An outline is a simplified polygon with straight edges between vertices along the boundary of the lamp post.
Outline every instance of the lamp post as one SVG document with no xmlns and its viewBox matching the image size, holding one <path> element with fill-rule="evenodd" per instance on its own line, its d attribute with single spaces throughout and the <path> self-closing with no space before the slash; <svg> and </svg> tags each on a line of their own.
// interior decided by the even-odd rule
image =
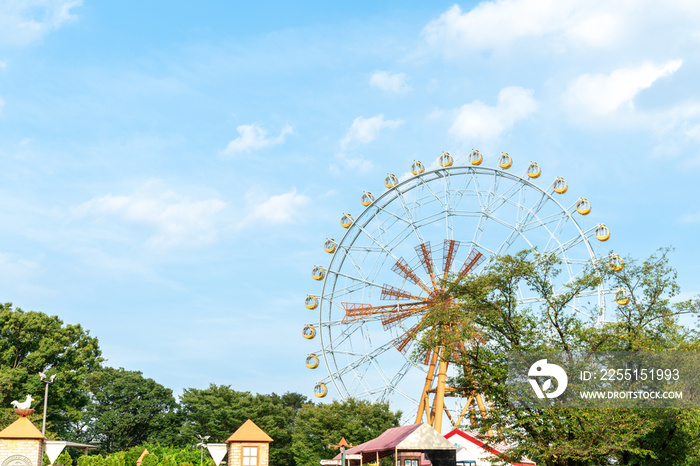
<svg viewBox="0 0 700 466">
<path fill-rule="evenodd" d="M 206 445 L 206 441 L 210 438 L 210 436 L 206 436 L 202 437 L 201 435 L 197 434 L 198 438 L 200 439 L 200 443 L 197 444 L 198 447 L 200 447 L 200 466 L 204 465 L 203 464 L 203 450 Z"/>
<path fill-rule="evenodd" d="M 42 372 L 39 373 L 42 382 L 45 384 L 44 408 L 43 408 L 42 431 L 42 435 L 45 435 L 46 417 L 47 410 L 48 390 L 50 384 L 54 382 L 56 375 L 52 375 L 47 379 L 45 374 Z"/>
</svg>

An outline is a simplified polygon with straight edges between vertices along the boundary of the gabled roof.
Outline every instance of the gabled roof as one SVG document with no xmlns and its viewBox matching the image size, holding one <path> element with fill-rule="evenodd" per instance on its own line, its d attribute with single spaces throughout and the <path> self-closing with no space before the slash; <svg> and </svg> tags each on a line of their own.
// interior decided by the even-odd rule
<svg viewBox="0 0 700 466">
<path fill-rule="evenodd" d="M 461 438 L 494 455 L 498 456 L 503 455 L 503 456 L 507 455 L 509 448 L 505 443 L 500 442 L 491 446 L 488 445 L 483 441 L 479 439 L 484 437 L 477 431 L 462 431 L 458 429 L 455 429 L 444 436 L 449 440 L 456 436 Z M 532 466 L 536 464 L 535 462 L 526 457 L 523 457 L 520 463 L 509 463 L 515 466 Z M 455 442 L 461 444 L 463 442 Z M 505 459 L 508 460 L 507 456 Z"/>
<path fill-rule="evenodd" d="M 1 431 L 0 432 L 0 438 L 11 439 L 36 439 L 45 440 L 45 436 L 41 432 L 28 418 L 22 416 L 9 426 Z"/>
<path fill-rule="evenodd" d="M 423 423 L 397 427 L 393 428 L 387 430 L 378 437 L 374 439 L 346 450 L 346 454 L 363 454 L 363 459 L 366 458 L 372 459 L 376 456 L 381 457 L 393 454 L 394 450 L 413 451 L 438 450 L 456 450 L 455 445 L 444 438 L 433 428 L 429 425 Z M 340 455 L 334 458 L 339 459 Z"/>
<path fill-rule="evenodd" d="M 252 420 L 248 419 L 241 427 L 228 438 L 227 443 L 234 442 L 273 442 L 273 439 L 255 424 Z"/>
</svg>

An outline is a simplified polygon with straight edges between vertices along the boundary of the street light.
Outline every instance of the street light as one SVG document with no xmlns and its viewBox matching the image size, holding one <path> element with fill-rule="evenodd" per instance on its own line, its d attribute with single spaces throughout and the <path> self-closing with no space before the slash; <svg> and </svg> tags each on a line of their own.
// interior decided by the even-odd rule
<svg viewBox="0 0 700 466">
<path fill-rule="evenodd" d="M 205 446 L 206 448 L 206 442 L 210 437 L 211 436 L 206 436 L 202 437 L 201 435 L 197 434 L 197 436 L 200 440 L 200 442 L 195 446 L 200 447 L 200 466 L 204 465 L 203 464 L 203 450 Z"/>
<path fill-rule="evenodd" d="M 39 373 L 42 382 L 45 384 L 44 408 L 43 410 L 42 431 L 42 435 L 45 435 L 46 417 L 47 410 L 48 390 L 50 384 L 54 382 L 56 375 L 51 375 L 49 379 L 47 379 L 45 374 L 42 372 Z"/>
</svg>

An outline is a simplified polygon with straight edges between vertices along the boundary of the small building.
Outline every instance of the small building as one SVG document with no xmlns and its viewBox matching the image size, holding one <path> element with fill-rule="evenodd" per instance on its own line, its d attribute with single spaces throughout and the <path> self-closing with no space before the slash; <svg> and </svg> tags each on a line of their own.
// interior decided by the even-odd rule
<svg viewBox="0 0 700 466">
<path fill-rule="evenodd" d="M 346 457 L 351 454 L 352 459 L 347 463 L 351 466 L 360 465 L 371 462 L 378 462 L 382 457 L 393 456 L 395 466 L 421 466 L 430 463 L 434 466 L 454 466 L 456 459 L 456 447 L 437 432 L 434 428 L 427 424 L 421 423 L 388 429 L 377 438 L 346 450 Z M 342 455 L 337 455 L 334 459 L 339 460 Z"/>
<path fill-rule="evenodd" d="M 274 440 L 255 424 L 252 420 L 248 419 L 240 428 L 230 436 L 226 442 L 229 446 L 228 451 L 228 466 L 269 466 L 269 444 Z"/>
<path fill-rule="evenodd" d="M 14 422 L 0 432 L 0 465 L 5 466 L 42 466 L 43 443 L 46 437 L 39 430 L 26 416 L 22 415 Z"/>
<path fill-rule="evenodd" d="M 467 432 L 455 429 L 444 436 L 445 438 L 461 449 L 457 453 L 457 463 L 465 465 L 490 466 L 493 464 L 503 464 L 496 461 L 498 456 L 507 457 L 508 446 L 503 443 L 490 446 L 483 441 L 479 439 L 480 435 L 475 432 Z M 535 466 L 536 463 L 527 458 L 524 458 L 517 462 L 509 463 L 514 466 Z"/>
</svg>

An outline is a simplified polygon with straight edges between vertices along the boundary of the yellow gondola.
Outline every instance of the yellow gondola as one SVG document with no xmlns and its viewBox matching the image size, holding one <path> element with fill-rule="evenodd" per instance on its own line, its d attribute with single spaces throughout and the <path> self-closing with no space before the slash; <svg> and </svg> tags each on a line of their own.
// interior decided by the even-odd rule
<svg viewBox="0 0 700 466">
<path fill-rule="evenodd" d="M 576 204 L 576 210 L 579 214 L 584 215 L 588 215 L 591 211 L 591 205 L 589 201 L 585 198 L 579 198 Z"/>
<path fill-rule="evenodd" d="M 503 169 L 507 169 L 511 168 L 512 164 L 512 159 L 507 153 L 503 152 L 500 157 L 499 156 L 498 163 L 499 167 Z"/>
<path fill-rule="evenodd" d="M 554 182 L 553 185 L 553 191 L 559 194 L 563 194 L 567 192 L 568 188 L 567 182 L 561 177 L 557 177 Z"/>
<path fill-rule="evenodd" d="M 306 367 L 310 369 L 314 369 L 318 367 L 319 363 L 319 359 L 314 353 L 310 354 L 306 357 L 305 362 Z"/>
<path fill-rule="evenodd" d="M 308 309 L 313 309 L 317 308 L 318 304 L 318 298 L 312 295 L 307 295 L 307 296 L 305 300 L 305 307 Z"/>
<path fill-rule="evenodd" d="M 313 279 L 319 281 L 323 279 L 325 275 L 325 270 L 323 267 L 319 266 L 315 266 L 312 271 L 311 274 Z"/>
<path fill-rule="evenodd" d="M 361 204 L 366 207 L 370 205 L 374 200 L 374 199 L 373 195 L 369 192 L 365 191 L 362 196 L 361 199 Z"/>
<path fill-rule="evenodd" d="M 411 172 L 413 175 L 417 175 L 422 173 L 426 170 L 425 169 L 424 165 L 419 161 L 414 161 L 412 165 L 411 166 Z"/>
<path fill-rule="evenodd" d="M 304 328 L 302 333 L 304 338 L 307 339 L 313 339 L 316 335 L 316 331 L 314 326 L 310 324 L 307 324 Z"/>
<path fill-rule="evenodd" d="M 398 180 L 395 175 L 389 173 L 385 179 L 384 184 L 386 188 L 391 188 L 395 186 L 398 184 Z"/>
<path fill-rule="evenodd" d="M 447 152 L 443 152 L 439 159 L 439 164 L 443 167 L 449 167 L 453 165 L 453 159 L 451 155 Z"/>
<path fill-rule="evenodd" d="M 482 156 L 478 150 L 472 150 L 472 151 L 469 156 L 469 161 L 472 165 L 476 166 L 480 165 L 483 161 L 483 157 Z"/>
<path fill-rule="evenodd" d="M 315 385 L 314 390 L 314 395 L 317 397 L 322 398 L 326 396 L 327 394 L 327 388 L 325 384 L 320 382 Z"/>
<path fill-rule="evenodd" d="M 614 300 L 615 299 L 616 303 L 623 306 L 628 304 L 631 300 L 629 292 L 625 289 L 624 288 L 620 288 L 616 291 Z"/>
<path fill-rule="evenodd" d="M 324 246 L 324 250 L 328 253 L 334 253 L 337 247 L 337 246 L 336 242 L 331 238 L 327 238 L 325 242 L 323 248 Z"/>
<path fill-rule="evenodd" d="M 599 224 L 596 228 L 594 234 L 597 240 L 602 241 L 602 242 L 607 241 L 610 237 L 610 230 L 603 224 Z"/>
<path fill-rule="evenodd" d="M 353 219 L 351 215 L 346 213 L 341 217 L 340 223 L 343 228 L 348 228 L 352 225 L 353 221 Z"/>
<path fill-rule="evenodd" d="M 528 176 L 533 179 L 539 178 L 541 174 L 541 170 L 540 168 L 536 162 L 530 162 L 530 165 L 528 166 L 527 173 Z"/>
<path fill-rule="evenodd" d="M 624 269 L 624 262 L 620 256 L 616 254 L 612 254 L 609 259 L 608 264 L 608 266 L 611 271 L 618 272 Z"/>
</svg>

